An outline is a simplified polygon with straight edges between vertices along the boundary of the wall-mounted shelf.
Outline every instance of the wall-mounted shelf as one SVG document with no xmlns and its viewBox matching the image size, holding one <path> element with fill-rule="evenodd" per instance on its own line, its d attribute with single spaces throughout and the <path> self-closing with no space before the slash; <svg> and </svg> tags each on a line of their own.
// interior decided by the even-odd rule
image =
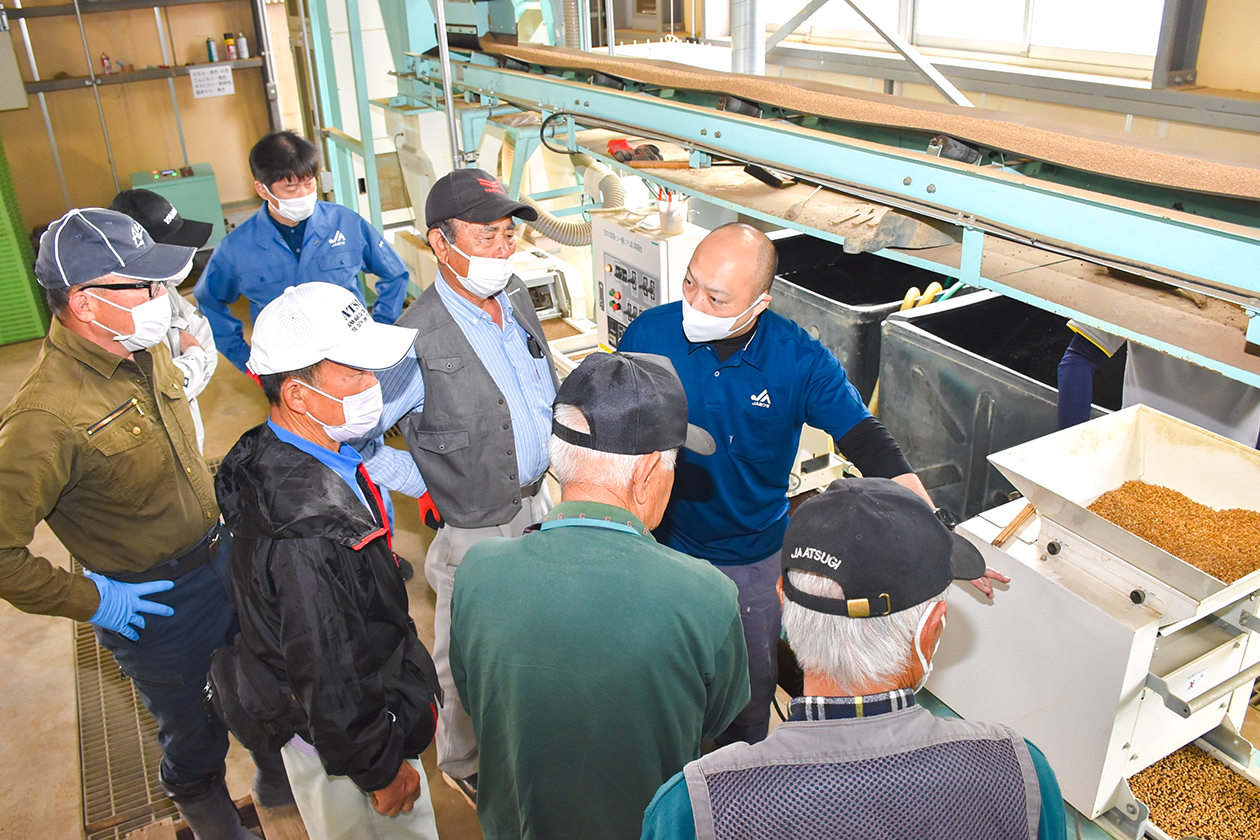
<svg viewBox="0 0 1260 840">
<path fill-rule="evenodd" d="M 64 170 L 45 94 L 69 90 L 88 90 L 94 97 L 105 153 L 116 191 L 122 188 L 100 91 L 100 87 L 165 80 L 169 91 L 173 120 L 184 165 L 190 165 L 175 77 L 188 75 L 196 67 L 230 67 L 234 70 L 259 69 L 272 127 L 278 127 L 279 120 L 261 0 L 73 0 L 73 2 L 3 10 L 7 17 L 16 20 L 32 78 L 22 81 L 25 92 L 36 97 L 43 115 L 51 153 L 67 210 L 72 206 L 69 187 Z M 171 45 L 172 33 L 168 8 L 201 5 L 221 6 L 236 2 L 248 2 L 254 25 L 250 40 L 256 54 L 248 58 L 183 65 L 176 64 Z M 138 70 L 110 73 L 97 73 L 93 57 L 97 52 L 89 43 L 83 16 L 138 10 L 152 10 L 161 64 Z M 69 16 L 75 19 L 87 69 L 87 75 L 58 75 L 53 78 L 41 77 L 28 27 L 31 21 Z M 102 63 L 109 67 L 106 54 L 101 52 Z"/>
<path fill-rule="evenodd" d="M 227 62 L 219 62 L 154 68 L 92 76 L 72 76 L 25 83 L 25 90 L 29 94 L 89 88 L 95 85 L 99 86 L 123 84 L 188 75 L 190 70 L 199 67 L 230 65 L 234 70 L 263 67 L 264 62 L 261 56 Z"/>
<path fill-rule="evenodd" d="M 212 2 L 230 2 L 234 0 L 95 0 L 86 0 L 78 5 L 79 14 L 87 14 L 183 5 Z M 5 9 L 8 19 L 25 19 L 76 15 L 75 3 Z"/>
</svg>

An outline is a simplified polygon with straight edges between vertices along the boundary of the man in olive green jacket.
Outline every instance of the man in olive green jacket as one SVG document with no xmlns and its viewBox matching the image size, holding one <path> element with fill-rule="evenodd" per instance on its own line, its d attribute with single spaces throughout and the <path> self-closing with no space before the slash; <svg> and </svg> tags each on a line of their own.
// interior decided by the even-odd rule
<svg viewBox="0 0 1260 840">
<path fill-rule="evenodd" d="M 35 366 L 0 417 L 0 598 L 21 610 L 94 623 L 99 642 L 112 652 L 157 721 L 163 750 L 159 779 L 199 840 L 253 838 L 242 826 L 223 780 L 227 738 L 223 724 L 207 712 L 202 692 L 212 650 L 229 642 L 236 625 L 228 572 L 227 534 L 220 527 L 212 479 L 199 450 L 182 377 L 164 344 L 171 317 L 166 284 L 189 273 L 194 248 L 155 244 L 141 225 L 120 212 L 93 208 L 70 211 L 43 234 L 35 271 L 55 317 Z M 61 569 L 27 549 L 42 519 L 86 570 L 83 576 Z M 267 780 L 265 798 L 276 804 L 290 797 L 283 776 Z"/>
</svg>

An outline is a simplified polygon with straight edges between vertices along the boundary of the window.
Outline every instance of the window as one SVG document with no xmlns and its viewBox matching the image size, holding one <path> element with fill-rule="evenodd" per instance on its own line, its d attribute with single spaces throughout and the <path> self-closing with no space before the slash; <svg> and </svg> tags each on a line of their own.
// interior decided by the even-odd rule
<svg viewBox="0 0 1260 840">
<path fill-rule="evenodd" d="M 1131 74 L 1136 70 L 1148 75 L 1152 69 L 1166 0 L 860 0 L 863 8 L 885 26 L 901 33 L 929 53 L 987 58 L 1045 67 Z M 790 40 L 828 46 L 886 49 L 881 37 L 843 0 L 828 0 L 789 36 Z M 804 6 L 803 2 L 776 3 L 765 2 L 765 16 L 772 29 L 782 25 Z"/>
</svg>

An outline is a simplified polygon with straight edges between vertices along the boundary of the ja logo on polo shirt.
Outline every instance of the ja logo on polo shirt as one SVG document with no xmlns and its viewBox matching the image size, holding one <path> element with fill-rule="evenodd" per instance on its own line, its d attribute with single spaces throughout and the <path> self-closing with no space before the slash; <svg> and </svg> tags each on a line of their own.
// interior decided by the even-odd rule
<svg viewBox="0 0 1260 840">
<path fill-rule="evenodd" d="M 328 240 L 331 247 L 337 247 L 346 244 L 346 239 L 343 233 L 339 230 Z"/>
<path fill-rule="evenodd" d="M 758 394 L 752 395 L 750 399 L 753 405 L 765 408 L 769 408 L 771 404 L 770 396 L 768 394 L 768 389 L 764 389 Z"/>
</svg>

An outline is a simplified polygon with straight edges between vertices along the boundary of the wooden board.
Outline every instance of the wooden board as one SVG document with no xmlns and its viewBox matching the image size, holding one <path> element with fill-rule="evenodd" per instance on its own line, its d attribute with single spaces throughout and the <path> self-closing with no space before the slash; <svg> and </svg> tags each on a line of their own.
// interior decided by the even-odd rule
<svg viewBox="0 0 1260 840">
<path fill-rule="evenodd" d="M 718 72 L 665 61 L 609 56 L 556 47 L 506 45 L 483 39 L 482 50 L 553 68 L 596 70 L 606 74 L 655 86 L 729 94 L 796 112 L 861 123 L 949 136 L 1030 158 L 1131 181 L 1162 185 L 1177 189 L 1260 200 L 1260 167 L 1171 153 L 1154 146 L 1142 147 L 1133 139 L 1109 140 L 1027 117 L 943 104 L 920 102 L 814 82 L 793 82 L 757 76 Z"/>
</svg>

